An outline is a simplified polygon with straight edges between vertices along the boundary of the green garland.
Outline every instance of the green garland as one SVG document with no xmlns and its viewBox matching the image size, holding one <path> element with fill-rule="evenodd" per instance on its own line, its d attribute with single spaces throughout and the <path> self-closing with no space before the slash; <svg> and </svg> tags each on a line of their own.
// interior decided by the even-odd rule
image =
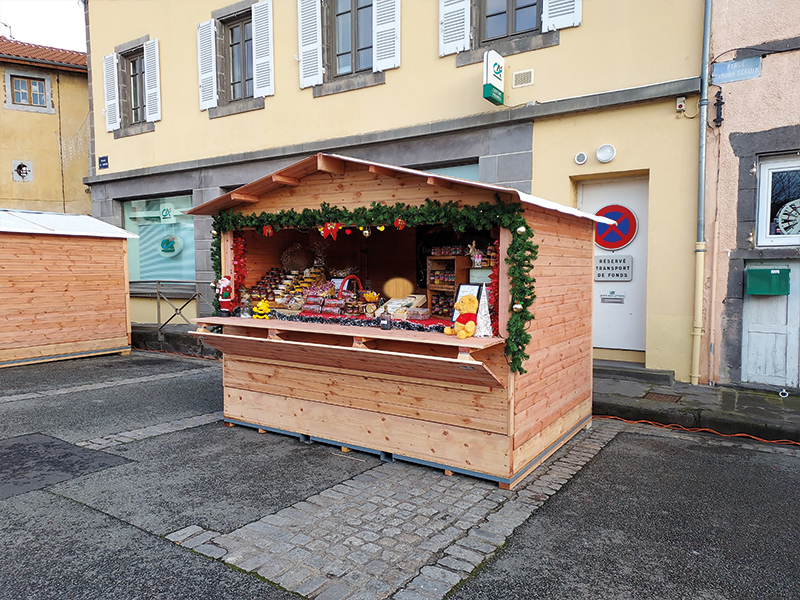
<svg viewBox="0 0 800 600">
<path fill-rule="evenodd" d="M 530 275 L 539 247 L 532 242 L 534 234 L 524 219 L 522 206 L 518 203 L 503 203 L 496 194 L 493 202 L 483 202 L 475 206 L 461 206 L 452 200 L 445 203 L 428 199 L 420 206 L 411 206 L 400 203 L 390 205 L 373 202 L 370 207 L 359 207 L 351 211 L 324 203 L 317 210 L 305 209 L 301 213 L 285 210 L 277 213 L 243 214 L 239 212 L 225 211 L 214 216 L 214 229 L 218 232 L 237 231 L 247 228 L 255 228 L 257 232 L 269 225 L 275 230 L 282 228 L 318 228 L 327 223 L 340 223 L 347 226 L 362 227 L 393 224 L 399 218 L 409 227 L 440 224 L 447 225 L 458 233 L 468 229 L 487 230 L 497 226 L 510 230 L 513 238 L 507 252 L 506 262 L 509 266 L 510 292 L 511 299 L 505 352 L 511 369 L 519 373 L 527 372 L 521 364 L 529 357 L 525 350 L 531 338 L 525 327 L 534 317 L 530 310 L 535 298 L 534 287 L 535 279 Z M 212 262 L 217 278 L 221 277 L 220 238 L 215 234 L 211 247 Z"/>
</svg>

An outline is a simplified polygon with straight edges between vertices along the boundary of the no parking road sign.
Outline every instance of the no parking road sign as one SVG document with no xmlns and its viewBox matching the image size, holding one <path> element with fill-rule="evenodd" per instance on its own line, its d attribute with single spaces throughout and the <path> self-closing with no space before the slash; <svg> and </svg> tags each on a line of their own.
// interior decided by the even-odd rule
<svg viewBox="0 0 800 600">
<path fill-rule="evenodd" d="M 619 250 L 631 243 L 637 233 L 638 225 L 637 218 L 631 210 L 621 205 L 609 205 L 597 211 L 596 215 L 616 221 L 616 225 L 609 225 L 602 223 L 596 223 L 595 232 L 595 244 L 604 250 Z"/>
</svg>

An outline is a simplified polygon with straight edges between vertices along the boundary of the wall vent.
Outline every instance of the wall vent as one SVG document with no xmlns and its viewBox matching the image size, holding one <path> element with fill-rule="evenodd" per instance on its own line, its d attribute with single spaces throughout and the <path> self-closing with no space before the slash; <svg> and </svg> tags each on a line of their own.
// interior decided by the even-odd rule
<svg viewBox="0 0 800 600">
<path fill-rule="evenodd" d="M 529 69 L 522 71 L 514 72 L 513 75 L 512 88 L 515 88 L 533 85 L 534 81 L 534 73 L 533 69 Z"/>
</svg>

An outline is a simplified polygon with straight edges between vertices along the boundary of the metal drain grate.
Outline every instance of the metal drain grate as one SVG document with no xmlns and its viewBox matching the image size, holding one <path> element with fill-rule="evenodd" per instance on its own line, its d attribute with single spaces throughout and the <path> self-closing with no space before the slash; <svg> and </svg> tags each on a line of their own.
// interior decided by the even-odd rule
<svg viewBox="0 0 800 600">
<path fill-rule="evenodd" d="M 644 397 L 644 399 L 657 401 L 664 402 L 669 402 L 674 403 L 678 402 L 681 398 L 681 396 L 668 394 L 664 394 L 652 392 L 648 392 Z"/>
</svg>

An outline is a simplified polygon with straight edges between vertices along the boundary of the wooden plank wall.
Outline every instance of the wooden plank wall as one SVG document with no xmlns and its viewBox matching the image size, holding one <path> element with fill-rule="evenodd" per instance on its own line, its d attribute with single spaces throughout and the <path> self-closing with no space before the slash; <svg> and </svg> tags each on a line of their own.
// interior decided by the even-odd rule
<svg viewBox="0 0 800 600">
<path fill-rule="evenodd" d="M 107 238 L 0 233 L 0 360 L 18 360 L 51 352 L 88 352 L 108 344 L 128 345 L 127 283 L 125 279 L 126 257 L 124 240 Z"/>
<path fill-rule="evenodd" d="M 537 208 L 526 208 L 525 215 L 535 232 L 534 242 L 539 245 L 539 253 L 534 265 L 536 299 L 532 308 L 535 318 L 528 329 L 533 338 L 527 349 L 530 358 L 523 365 L 528 373 L 516 376 L 514 430 L 515 471 L 591 413 L 592 367 L 592 337 L 593 221 L 544 211 Z M 555 427 L 556 431 L 545 432 L 550 427 Z"/>
<path fill-rule="evenodd" d="M 350 210 L 376 202 L 392 205 L 398 202 L 414 206 L 424 204 L 426 198 L 437 199 L 442 202 L 458 201 L 465 205 L 473 205 L 485 201 L 492 201 L 493 192 L 456 184 L 449 188 L 426 184 L 426 179 L 419 176 L 404 175 L 398 178 L 370 172 L 364 164 L 346 164 L 345 173 L 341 175 L 318 172 L 303 178 L 300 187 L 283 187 L 263 195 L 258 203 L 236 208 L 245 213 L 278 212 L 282 210 L 294 210 L 300 213 L 304 208 L 318 209 L 321 203 L 325 203 Z"/>
<path fill-rule="evenodd" d="M 226 355 L 224 365 L 224 385 L 231 388 L 377 412 L 495 433 L 507 433 L 506 390 L 499 387 L 488 393 L 435 385 L 427 385 L 422 381 L 409 378 L 396 380 L 376 374 L 372 376 L 340 372 L 333 378 L 331 372 L 310 367 L 275 364 L 271 361 L 234 355 Z"/>
</svg>

